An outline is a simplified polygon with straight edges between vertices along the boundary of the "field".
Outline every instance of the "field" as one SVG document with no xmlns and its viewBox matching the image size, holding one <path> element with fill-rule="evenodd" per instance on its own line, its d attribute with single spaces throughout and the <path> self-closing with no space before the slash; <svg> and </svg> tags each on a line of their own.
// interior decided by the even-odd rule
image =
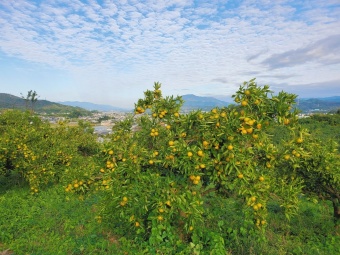
<svg viewBox="0 0 340 255">
<path fill-rule="evenodd" d="M 282 92 L 276 96 L 270 96 L 269 87 L 258 87 L 253 80 L 242 85 L 235 95 L 236 105 L 207 112 L 195 111 L 185 114 L 180 114 L 181 98 L 162 97 L 159 83 L 155 83 L 154 90 L 145 92 L 145 98 L 138 101 L 135 106 L 135 114 L 116 124 L 103 143 L 99 143 L 90 124 L 83 122 L 73 125 L 61 122 L 54 126 L 44 122 L 32 113 L 9 110 L 0 114 L 0 234 L 0 254 L 242 254 L 340 254 L 339 216 L 340 164 L 338 146 L 340 113 L 301 121 L 293 108 L 296 96 Z"/>
<path fill-rule="evenodd" d="M 124 230 L 119 228 L 119 222 L 98 222 L 96 205 L 100 202 L 100 194 L 80 198 L 75 195 L 68 196 L 61 185 L 49 188 L 37 197 L 31 195 L 27 192 L 29 188 L 23 183 L 18 183 L 15 177 L 11 180 L 1 178 L 1 198 L 0 203 L 1 213 L 0 250 L 7 251 L 2 254 L 124 254 L 153 254 L 148 251 L 148 242 L 135 242 L 125 235 Z M 298 215 L 295 216 L 289 224 L 285 218 L 280 207 L 273 201 L 269 206 L 269 215 L 267 232 L 265 236 L 266 240 L 262 240 L 258 237 L 245 235 L 239 227 L 244 219 L 238 211 L 239 207 L 233 199 L 221 200 L 212 197 L 208 198 L 214 206 L 209 208 L 216 219 L 212 219 L 207 227 L 213 230 L 218 227 L 227 229 L 225 244 L 227 254 L 340 254 L 340 249 L 338 244 L 340 240 L 339 236 L 334 235 L 334 228 L 332 220 L 332 207 L 326 203 L 314 203 L 303 198 Z"/>
</svg>

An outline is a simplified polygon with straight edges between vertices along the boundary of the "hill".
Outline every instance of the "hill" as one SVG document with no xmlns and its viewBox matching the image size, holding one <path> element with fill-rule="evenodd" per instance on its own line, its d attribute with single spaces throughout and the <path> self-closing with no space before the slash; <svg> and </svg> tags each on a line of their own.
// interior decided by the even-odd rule
<svg viewBox="0 0 340 255">
<path fill-rule="evenodd" d="M 215 107 L 226 107 L 230 104 L 212 97 L 205 97 L 197 96 L 192 94 L 188 94 L 182 96 L 184 103 L 182 110 L 184 111 L 188 111 L 197 109 L 206 110 L 204 111 L 210 110 Z"/>
<path fill-rule="evenodd" d="M 303 112 L 328 112 L 340 109 L 340 96 L 332 96 L 334 97 L 316 98 L 299 98 L 297 101 L 297 108 L 301 110 Z"/>
<path fill-rule="evenodd" d="M 228 103 L 217 99 L 212 97 L 202 97 L 191 94 L 187 94 L 182 96 L 184 103 L 182 110 L 185 112 L 192 110 L 200 109 L 203 110 L 210 110 L 215 107 L 223 107 L 228 106 Z M 88 110 L 107 111 L 127 112 L 131 112 L 132 110 L 117 107 L 109 105 L 96 104 L 88 102 L 68 101 L 64 101 L 66 102 L 58 102 L 65 105 L 82 107 L 83 108 Z"/>
<path fill-rule="evenodd" d="M 120 112 L 125 112 L 132 111 L 132 109 L 126 109 L 113 106 L 110 105 L 96 104 L 88 102 L 70 101 L 67 101 L 63 102 L 58 102 L 61 104 L 76 107 L 80 107 L 87 110 L 91 111 L 95 110 L 105 112 L 113 111 Z"/>
<path fill-rule="evenodd" d="M 34 111 L 39 113 L 56 114 L 66 114 L 66 113 L 78 115 L 89 115 L 92 113 L 88 111 L 79 107 L 76 107 L 66 106 L 58 103 L 52 102 L 45 100 L 37 100 L 34 106 Z M 5 93 L 0 93 L 0 109 L 18 109 L 22 110 L 31 109 L 31 101 L 26 104 L 26 100 L 16 96 Z"/>
</svg>

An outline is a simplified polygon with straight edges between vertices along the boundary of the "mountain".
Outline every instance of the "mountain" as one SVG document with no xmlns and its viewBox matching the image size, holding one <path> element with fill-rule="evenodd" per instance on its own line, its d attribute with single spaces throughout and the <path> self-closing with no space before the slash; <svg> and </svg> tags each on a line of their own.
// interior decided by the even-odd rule
<svg viewBox="0 0 340 255">
<path fill-rule="evenodd" d="M 90 111 L 94 110 L 106 112 L 110 111 L 125 112 L 131 111 L 132 109 L 130 110 L 112 106 L 110 105 L 96 104 L 88 102 L 69 101 L 64 101 L 66 102 L 59 102 L 60 104 L 77 107 L 80 107 Z"/>
<path fill-rule="evenodd" d="M 59 114 L 71 113 L 75 113 L 78 115 L 90 115 L 91 113 L 83 108 L 77 107 L 66 106 L 58 103 L 52 102 L 45 100 L 39 100 L 39 99 L 35 102 L 34 107 L 34 111 L 37 112 L 42 113 L 42 112 L 50 114 L 52 113 Z M 31 109 L 32 105 L 30 101 L 26 102 L 23 98 L 15 96 L 10 94 L 4 93 L 0 93 L 0 109 L 17 109 L 24 110 Z"/>
<path fill-rule="evenodd" d="M 184 102 L 182 109 L 184 111 L 188 111 L 192 110 L 199 109 L 207 111 L 212 109 L 215 107 L 220 107 L 218 108 L 226 107 L 230 104 L 212 97 L 204 97 L 198 96 L 191 94 L 186 94 L 188 95 L 183 95 L 182 98 Z"/>
<path fill-rule="evenodd" d="M 198 109 L 205 110 L 210 110 L 215 107 L 223 107 L 228 105 L 228 103 L 217 99 L 212 97 L 204 97 L 196 96 L 192 94 L 187 94 L 189 95 L 183 95 L 182 97 L 184 101 L 184 106 L 183 104 L 182 110 L 186 112 L 192 110 Z M 133 110 L 131 109 L 126 109 L 113 106 L 110 105 L 96 104 L 88 102 L 70 101 L 66 101 L 62 102 L 59 102 L 60 104 L 80 107 L 89 110 L 94 110 L 106 112 L 108 111 L 125 112 L 130 112 Z"/>
<path fill-rule="evenodd" d="M 334 97 L 316 98 L 298 98 L 297 101 L 297 108 L 301 110 L 303 112 L 329 112 L 335 110 L 340 109 L 340 96 L 332 96 Z"/>
<path fill-rule="evenodd" d="M 323 101 L 331 102 L 335 102 L 340 103 L 340 96 L 333 96 L 331 97 L 319 98 L 315 98 Z"/>
<path fill-rule="evenodd" d="M 297 101 L 296 107 L 304 113 L 317 112 L 329 112 L 340 109 L 340 96 L 331 96 L 333 97 L 315 98 L 298 98 Z M 210 110 L 215 107 L 227 107 L 230 103 L 211 97 L 202 97 L 191 94 L 187 94 L 182 96 L 183 100 L 184 100 L 183 111 L 187 112 L 188 111 L 197 109 L 206 110 L 204 111 Z"/>
</svg>

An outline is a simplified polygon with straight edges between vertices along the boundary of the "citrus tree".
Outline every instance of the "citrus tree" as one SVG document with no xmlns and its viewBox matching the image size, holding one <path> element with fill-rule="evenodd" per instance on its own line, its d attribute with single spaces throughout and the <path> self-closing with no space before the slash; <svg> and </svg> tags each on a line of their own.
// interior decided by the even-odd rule
<svg viewBox="0 0 340 255">
<path fill-rule="evenodd" d="M 16 173 L 28 182 L 33 194 L 38 193 L 41 187 L 56 183 L 62 180 L 66 182 L 71 180 L 76 176 L 80 177 L 88 172 L 95 161 L 92 157 L 96 154 L 99 147 L 95 137 L 87 125 L 83 123 L 76 127 L 68 127 L 65 122 L 61 122 L 54 128 L 47 122 L 42 121 L 38 116 L 32 115 L 29 111 L 24 112 L 8 110 L 0 114 L 0 175 L 10 176 Z"/>
<path fill-rule="evenodd" d="M 338 228 L 340 219 L 340 156 L 338 150 L 337 151 L 338 146 L 336 142 L 332 141 L 325 142 L 321 141 L 306 129 L 300 127 L 298 128 L 292 129 L 286 142 L 281 141 L 281 157 L 278 164 L 280 168 L 286 175 L 303 180 L 303 193 L 315 201 L 320 200 L 327 200 L 331 202 L 333 207 L 333 213 L 335 226 Z"/>
<path fill-rule="evenodd" d="M 336 229 L 339 225 L 340 211 L 340 162 L 337 139 L 337 126 L 336 122 L 337 116 L 329 115 L 324 115 L 314 115 L 307 119 L 299 120 L 301 124 L 289 129 L 282 129 L 282 127 L 274 127 L 271 133 L 275 135 L 274 142 L 280 149 L 279 168 L 292 178 L 299 178 L 304 181 L 303 192 L 307 197 L 315 202 L 319 200 L 329 201 L 333 207 L 333 216 Z"/>
<path fill-rule="evenodd" d="M 297 111 L 293 109 L 295 103 L 296 95 L 283 92 L 273 95 L 268 86 L 259 87 L 254 80 L 242 84 L 233 98 L 237 104 L 226 108 L 215 108 L 208 112 L 194 111 L 187 114 L 180 114 L 182 102 L 181 97 L 162 97 L 161 83 L 155 83 L 153 91 L 146 90 L 144 99 L 139 99 L 135 106 L 135 116 L 127 119 L 116 126 L 110 141 L 106 143 L 101 156 L 103 162 L 96 175 L 97 190 L 106 190 L 105 215 L 110 220 L 119 218 L 127 232 L 148 241 L 152 247 L 157 247 L 161 244 L 173 249 L 189 242 L 193 245 L 187 249 L 197 249 L 207 235 L 213 236 L 209 242 L 210 249 L 216 252 L 223 247 L 223 231 L 207 234 L 204 227 L 210 219 L 208 195 L 213 193 L 216 197 L 234 197 L 243 204 L 244 226 L 250 231 L 263 231 L 267 224 L 267 202 L 274 197 L 284 209 L 288 218 L 298 210 L 299 195 L 312 180 L 301 173 L 314 167 L 310 160 L 315 156 L 314 144 L 309 141 L 306 131 L 300 130 L 297 121 Z M 277 125 L 288 131 L 289 135 L 279 144 L 274 144 L 271 129 Z"/>
</svg>

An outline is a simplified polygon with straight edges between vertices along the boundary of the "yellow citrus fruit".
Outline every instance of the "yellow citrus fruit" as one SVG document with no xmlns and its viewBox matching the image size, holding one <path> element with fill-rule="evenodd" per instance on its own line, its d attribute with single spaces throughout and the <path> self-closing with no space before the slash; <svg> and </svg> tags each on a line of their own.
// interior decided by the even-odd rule
<svg viewBox="0 0 340 255">
<path fill-rule="evenodd" d="M 197 153 L 198 156 L 202 157 L 204 154 L 202 150 L 199 150 Z"/>
<path fill-rule="evenodd" d="M 245 130 L 247 131 L 246 132 L 249 134 L 251 134 L 253 132 L 253 128 L 249 128 Z"/>
<path fill-rule="evenodd" d="M 301 143 L 303 142 L 303 139 L 301 138 L 299 138 L 295 141 L 300 144 Z"/>
<path fill-rule="evenodd" d="M 241 102 L 242 107 L 243 106 L 247 106 L 248 104 L 248 102 L 244 100 Z"/>
<path fill-rule="evenodd" d="M 228 145 L 227 149 L 229 150 L 233 150 L 233 146 L 232 145 Z"/>
<path fill-rule="evenodd" d="M 239 174 L 238 177 L 238 178 L 242 179 L 244 177 L 243 174 Z"/>
<path fill-rule="evenodd" d="M 124 196 L 122 199 L 125 203 L 126 202 L 128 201 L 128 198 Z"/>
<path fill-rule="evenodd" d="M 140 223 L 139 222 L 135 222 L 135 226 L 138 227 L 140 226 Z"/>
<path fill-rule="evenodd" d="M 109 153 L 111 156 L 113 154 L 113 150 L 110 150 Z"/>
<path fill-rule="evenodd" d="M 264 181 L 264 177 L 262 175 L 260 178 L 259 176 L 259 181 L 262 181 L 260 182 Z"/>
<path fill-rule="evenodd" d="M 169 141 L 168 145 L 169 143 L 169 146 L 173 146 L 174 145 L 174 141 Z"/>
<path fill-rule="evenodd" d="M 191 152 L 189 152 L 187 153 L 188 157 L 192 157 L 193 155 L 193 153 Z"/>
</svg>

